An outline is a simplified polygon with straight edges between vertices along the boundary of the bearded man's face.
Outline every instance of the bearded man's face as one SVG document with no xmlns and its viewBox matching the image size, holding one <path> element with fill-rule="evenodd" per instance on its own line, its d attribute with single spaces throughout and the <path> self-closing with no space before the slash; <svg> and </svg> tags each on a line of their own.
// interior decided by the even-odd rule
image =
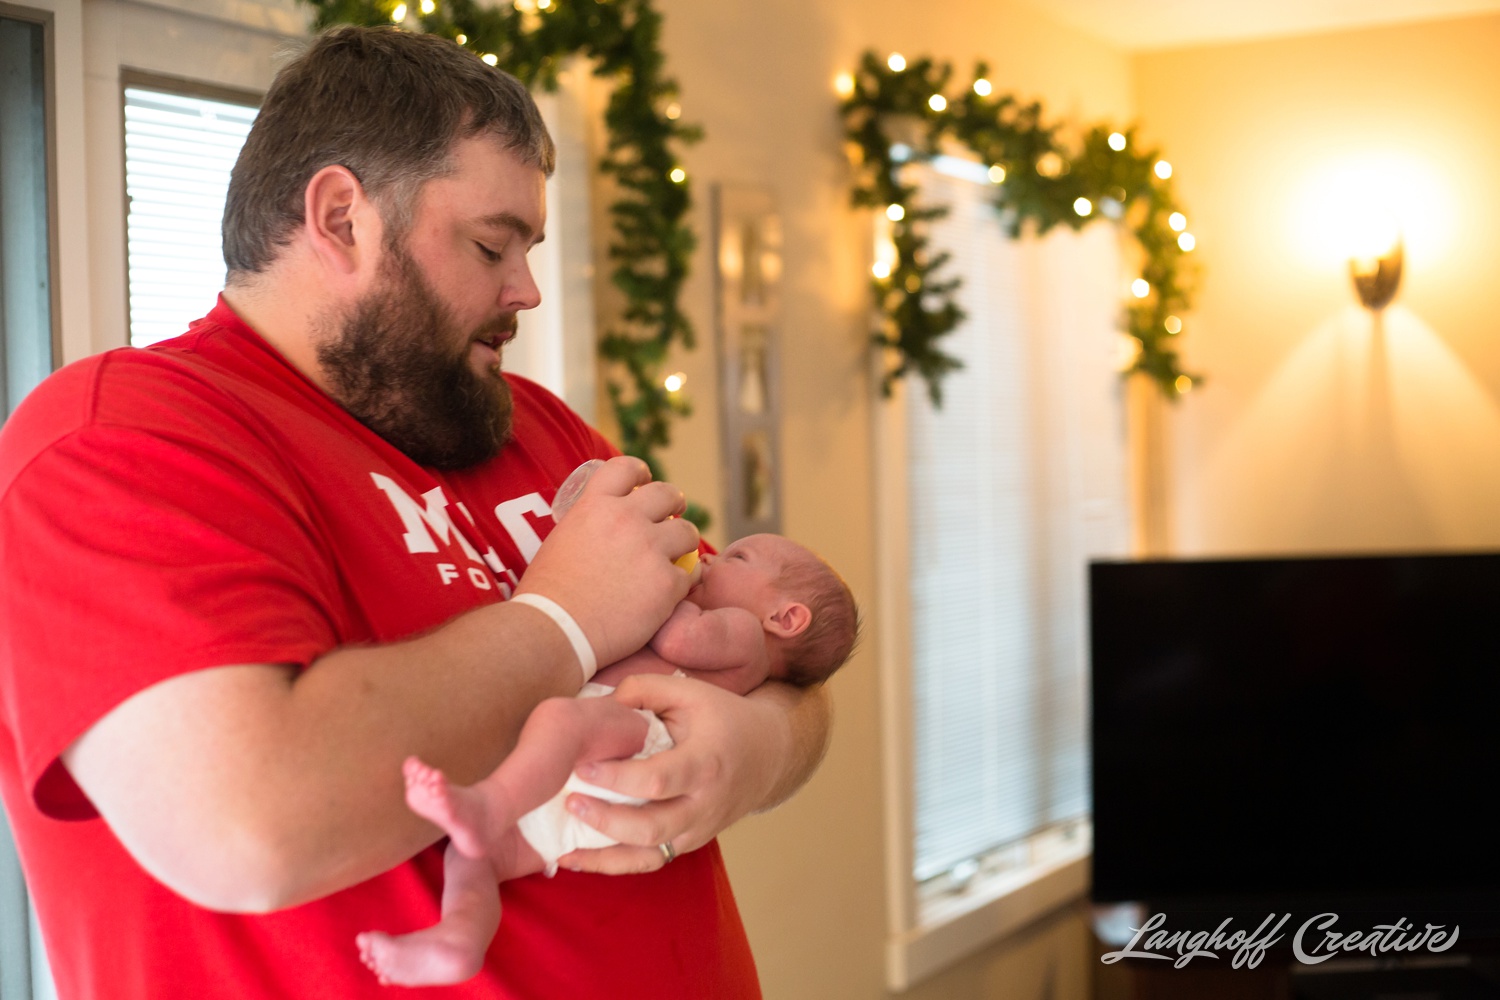
<svg viewBox="0 0 1500 1000">
<path fill-rule="evenodd" d="M 487 342 L 497 351 L 516 331 L 515 313 L 508 313 L 474 330 L 460 330 L 451 310 L 438 297 L 409 252 L 404 238 L 386 242 L 381 270 L 382 286 L 364 298 L 344 317 L 336 334 L 317 345 L 317 358 L 332 396 L 351 414 L 417 463 L 444 471 L 468 468 L 494 457 L 510 437 L 512 405 L 509 387 L 501 375 L 498 361 L 478 372 L 470 358 L 475 341 Z"/>
</svg>

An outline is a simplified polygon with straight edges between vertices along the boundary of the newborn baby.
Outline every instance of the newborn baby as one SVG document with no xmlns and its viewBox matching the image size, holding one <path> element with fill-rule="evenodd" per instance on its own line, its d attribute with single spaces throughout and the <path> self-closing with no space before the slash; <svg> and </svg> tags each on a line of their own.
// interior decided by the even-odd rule
<svg viewBox="0 0 1500 1000">
<path fill-rule="evenodd" d="M 557 859 L 572 850 L 615 843 L 566 812 L 564 801 L 573 790 L 614 801 L 640 802 L 582 782 L 572 771 L 586 762 L 651 755 L 674 745 L 663 723 L 651 712 L 631 708 L 608 696 L 625 675 L 648 672 L 686 675 L 743 695 L 769 678 L 804 686 L 821 683 L 846 661 L 856 641 L 859 619 L 851 592 L 835 572 L 812 552 L 780 536 L 763 533 L 735 541 L 719 557 L 705 556 L 702 578 L 643 649 L 599 671 L 576 698 L 552 698 L 536 706 L 524 726 L 515 749 L 493 773 L 472 786 L 452 786 L 441 772 L 411 757 L 404 766 L 408 806 L 448 833 L 440 923 L 399 937 L 372 930 L 357 937 L 362 959 L 384 983 L 412 986 L 457 983 L 476 975 L 501 917 L 497 882 L 541 871 L 555 872 Z"/>
</svg>

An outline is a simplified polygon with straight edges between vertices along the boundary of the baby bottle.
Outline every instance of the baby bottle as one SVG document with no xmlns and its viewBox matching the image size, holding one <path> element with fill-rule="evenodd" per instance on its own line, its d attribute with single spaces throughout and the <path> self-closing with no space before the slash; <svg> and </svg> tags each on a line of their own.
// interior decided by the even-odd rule
<svg viewBox="0 0 1500 1000">
<path fill-rule="evenodd" d="M 591 459 L 581 464 L 570 473 L 559 487 L 551 506 L 554 522 L 560 522 L 578 499 L 595 470 L 604 464 L 603 460 Z M 698 560 L 698 553 L 695 549 L 676 559 L 674 563 L 686 572 L 691 572 Z"/>
</svg>

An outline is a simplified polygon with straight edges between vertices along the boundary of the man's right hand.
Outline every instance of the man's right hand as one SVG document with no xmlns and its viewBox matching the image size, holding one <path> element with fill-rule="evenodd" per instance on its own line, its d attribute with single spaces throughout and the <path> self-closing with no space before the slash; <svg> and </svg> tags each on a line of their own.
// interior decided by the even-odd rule
<svg viewBox="0 0 1500 1000">
<path fill-rule="evenodd" d="M 683 493 L 669 483 L 652 481 L 644 461 L 622 455 L 606 462 L 594 473 L 574 507 L 545 540 L 525 574 L 518 591 L 550 598 L 572 615 L 587 636 L 601 667 L 642 648 L 698 579 L 701 569 L 686 573 L 672 561 L 698 547 L 697 528 L 680 516 L 686 508 Z"/>
</svg>

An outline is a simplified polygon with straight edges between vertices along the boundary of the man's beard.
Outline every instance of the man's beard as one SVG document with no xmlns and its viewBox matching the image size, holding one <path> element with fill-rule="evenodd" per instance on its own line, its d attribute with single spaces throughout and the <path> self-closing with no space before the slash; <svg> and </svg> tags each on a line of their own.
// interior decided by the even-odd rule
<svg viewBox="0 0 1500 1000">
<path fill-rule="evenodd" d="M 352 415 L 419 464 L 442 470 L 466 469 L 494 457 L 509 439 L 513 406 L 509 388 L 497 369 L 487 377 L 473 372 L 469 359 L 473 336 L 502 335 L 514 327 L 513 315 L 486 325 L 460 339 L 457 322 L 426 281 L 402 241 L 387 242 L 381 276 L 384 287 L 365 297 L 344 320 L 337 336 L 317 345 L 317 358 L 332 396 Z"/>
</svg>

